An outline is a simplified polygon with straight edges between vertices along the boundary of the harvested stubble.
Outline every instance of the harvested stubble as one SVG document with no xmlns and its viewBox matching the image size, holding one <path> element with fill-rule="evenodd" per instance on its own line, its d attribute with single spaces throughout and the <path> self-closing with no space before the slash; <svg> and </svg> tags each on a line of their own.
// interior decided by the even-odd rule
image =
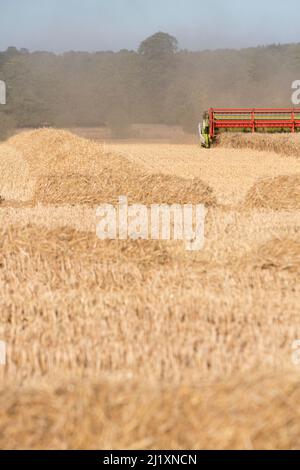
<svg viewBox="0 0 300 470">
<path fill-rule="evenodd" d="M 283 133 L 279 134 L 267 134 L 237 133 L 222 133 L 218 139 L 218 143 L 221 147 L 241 149 L 246 148 L 261 151 L 270 151 L 285 156 L 299 158 L 300 156 L 300 135 L 298 134 Z"/>
<path fill-rule="evenodd" d="M 27 201 L 32 198 L 35 189 L 36 179 L 31 173 L 29 164 L 22 158 L 22 154 L 14 149 L 13 147 L 7 144 L 2 144 L 0 147 L 0 199 L 14 199 L 20 201 Z"/>
<path fill-rule="evenodd" d="M 176 246 L 130 242 L 99 242 L 94 235 L 68 229 L 44 230 L 37 226 L 19 226 L 3 230 L 0 237 L 1 337 L 7 340 L 9 361 L 5 370 L 5 383 L 28 384 L 34 377 L 38 382 L 43 376 L 50 382 L 52 376 L 61 373 L 66 377 L 94 377 L 101 374 L 119 374 L 125 381 L 127 376 L 176 385 L 183 382 L 190 384 L 222 377 L 235 371 L 268 370 L 280 367 L 284 369 L 290 362 L 290 344 L 300 333 L 297 290 L 298 278 L 296 270 L 284 270 L 275 256 L 275 262 L 264 269 L 245 269 L 245 265 L 227 263 L 225 257 L 214 262 L 209 252 L 192 258 Z M 224 243 L 221 235 L 219 243 Z"/>
<path fill-rule="evenodd" d="M 53 175 L 44 176 L 38 179 L 34 197 L 37 202 L 46 203 L 65 204 L 63 203 L 96 205 L 100 203 L 118 203 L 118 196 L 127 196 L 129 203 L 156 204 L 171 204 L 175 203 L 182 204 L 205 204 L 207 207 L 216 205 L 216 201 L 211 188 L 199 179 L 191 180 L 186 180 L 182 178 L 163 175 L 146 175 L 140 174 L 133 168 L 127 170 L 124 174 L 119 171 L 112 165 L 110 175 L 104 179 L 101 171 L 95 176 L 75 174 Z"/>
<path fill-rule="evenodd" d="M 82 139 L 65 131 L 45 129 L 26 133 L 15 136 L 8 141 L 10 147 L 16 149 L 17 154 L 16 159 L 20 159 L 18 172 L 22 171 L 22 167 L 31 169 L 26 174 L 26 181 L 21 181 L 21 188 L 17 188 L 16 194 L 10 193 L 10 198 L 18 200 L 19 193 L 24 191 L 24 184 L 27 189 L 27 200 L 33 199 L 37 202 L 52 203 L 82 203 L 95 205 L 104 202 L 116 202 L 118 197 L 122 195 L 128 196 L 130 202 L 147 203 L 202 203 L 208 206 L 215 205 L 216 201 L 211 188 L 199 179 L 188 180 L 178 177 L 163 175 L 152 176 L 134 165 L 125 158 L 104 152 L 102 145 Z M 14 171 L 9 177 L 18 187 Z M 3 192 L 3 198 L 7 197 L 7 193 Z"/>
<path fill-rule="evenodd" d="M 199 145 L 145 144 L 124 144 L 107 144 L 106 149 L 114 154 L 119 155 L 135 165 L 141 165 L 145 171 L 155 174 L 160 173 L 191 179 L 195 177 L 207 182 L 212 188 L 217 200 L 220 205 L 232 205 L 243 201 L 248 191 L 258 179 L 300 173 L 300 159 L 281 157 L 275 153 L 252 151 L 245 149 L 230 149 L 214 146 L 209 150 L 201 149 Z"/>
<path fill-rule="evenodd" d="M 199 387 L 180 386 L 176 388 L 146 387 L 135 381 L 124 381 L 123 383 L 82 381 L 74 383 L 44 386 L 40 388 L 34 386 L 21 391 L 8 388 L 0 392 L 0 417 L 1 427 L 5 432 L 0 433 L 0 448 L 5 449 L 139 449 L 155 449 L 194 450 L 227 449 L 258 450 L 299 449 L 300 426 L 299 421 L 299 404 L 300 398 L 299 375 L 290 373 L 285 375 L 268 373 L 263 375 L 254 372 L 252 379 L 236 376 L 225 383 L 217 383 L 210 387 L 203 385 Z"/>
<path fill-rule="evenodd" d="M 246 207 L 253 208 L 262 208 L 274 210 L 300 210 L 300 174 L 292 175 L 292 176 L 288 175 L 272 178 L 268 178 L 257 182 L 249 191 L 246 197 L 245 203 Z"/>
<path fill-rule="evenodd" d="M 116 240 L 108 240 L 102 241 L 97 238 L 96 233 L 84 232 L 79 232 L 69 227 L 63 227 L 52 230 L 39 226 L 30 224 L 26 226 L 11 226 L 1 231 L 0 250 L 0 260 L 8 256 L 17 256 L 25 253 L 28 258 L 34 258 L 36 254 L 42 260 L 51 261 L 56 261 L 65 257 L 71 257 L 74 261 L 82 259 L 87 263 L 97 262 L 104 263 L 108 261 L 115 263 L 129 262 L 136 263 L 143 266 L 155 266 L 164 265 L 176 259 L 172 255 L 172 248 L 179 245 L 175 242 L 168 244 L 158 241 L 153 241 L 137 240 L 136 242 Z"/>
<path fill-rule="evenodd" d="M 289 239 L 298 241 L 300 224 L 299 216 L 297 211 L 279 211 L 273 212 L 263 209 L 255 209 L 236 212 L 232 210 L 228 211 L 221 208 L 210 208 L 207 212 L 205 220 L 205 246 L 200 252 L 186 253 L 184 242 L 161 242 L 149 241 L 129 242 L 107 241 L 102 243 L 96 236 L 96 230 L 98 219 L 94 208 L 84 205 L 65 205 L 59 207 L 40 205 L 30 208 L 21 208 L 3 207 L 0 212 L 0 223 L 3 241 L 11 240 L 10 245 L 6 244 L 6 248 L 15 251 L 20 246 L 27 246 L 30 253 L 38 250 L 42 253 L 43 247 L 47 247 L 47 253 L 66 253 L 80 255 L 73 247 L 82 248 L 83 258 L 90 259 L 95 256 L 99 259 L 123 260 L 121 255 L 131 251 L 126 259 L 129 263 L 131 255 L 136 260 L 147 258 L 146 252 L 155 254 L 157 249 L 162 253 L 168 252 L 172 258 L 182 262 L 184 258 L 197 262 L 209 261 L 211 267 L 216 264 L 223 266 L 241 258 L 251 252 L 254 247 L 262 246 L 274 239 L 282 240 Z"/>
<path fill-rule="evenodd" d="M 277 271 L 285 271 L 297 273 L 300 275 L 300 242 L 296 240 L 286 239 L 274 239 L 265 243 L 241 258 L 241 268 L 250 269 L 255 269 L 264 270 L 273 269 Z"/>
<path fill-rule="evenodd" d="M 239 207 L 235 211 L 213 206 L 207 212 L 205 250 L 195 254 L 187 253 L 181 243 L 99 241 L 95 235 L 96 214 L 93 206 L 80 204 L 56 207 L 48 205 L 24 208 L 4 207 L 0 209 L 0 338 L 8 343 L 7 365 L 0 372 L 5 387 L 0 392 L 0 448 L 296 448 L 299 444 L 299 421 L 295 413 L 299 399 L 298 373 L 290 375 L 292 342 L 300 337 L 299 298 L 299 215 L 297 211 L 274 211 Z M 40 131 L 13 138 L 12 143 L 23 146 L 26 139 L 26 161 L 34 160 L 40 180 L 49 181 L 49 188 L 41 198 L 65 202 L 77 197 L 72 188 L 83 180 L 83 189 L 77 189 L 82 201 L 89 201 L 92 181 L 99 169 L 105 201 L 123 193 L 133 199 L 143 193 L 146 201 L 155 202 L 162 198 L 197 197 L 185 191 L 197 192 L 197 180 L 188 185 L 180 176 L 191 178 L 194 173 L 221 189 L 226 183 L 231 203 L 230 189 L 244 198 L 244 192 L 259 175 L 273 176 L 287 167 L 296 174 L 299 160 L 266 155 L 265 163 L 255 156 L 241 167 L 248 153 L 236 151 L 233 159 L 226 149 L 214 149 L 211 157 L 190 146 L 190 155 L 179 147 L 174 168 L 169 168 L 175 146 L 163 147 L 165 172 L 172 172 L 178 179 L 150 176 L 145 169 L 137 172 L 134 161 L 112 154 L 107 156 L 100 147 L 73 140 L 69 149 L 62 144 L 72 136 L 56 131 Z M 93 155 L 77 163 L 72 154 L 73 144 L 82 152 L 85 144 Z M 59 161 L 62 147 L 66 158 L 61 164 L 55 160 L 45 165 L 48 153 L 43 134 Z M 63 184 L 66 165 L 68 170 L 71 188 Z M 241 182 L 241 174 L 253 166 L 250 177 Z M 153 173 L 158 173 L 161 155 L 157 156 Z M 149 146 L 148 165 L 154 148 Z M 121 186 L 120 175 L 126 179 L 126 186 Z M 276 169 L 272 163 L 281 161 Z"/>
</svg>

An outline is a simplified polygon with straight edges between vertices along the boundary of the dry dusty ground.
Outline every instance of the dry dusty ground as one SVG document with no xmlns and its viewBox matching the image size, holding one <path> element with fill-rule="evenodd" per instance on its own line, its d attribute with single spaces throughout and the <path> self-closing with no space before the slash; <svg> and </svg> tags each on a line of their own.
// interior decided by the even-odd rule
<svg viewBox="0 0 300 470">
<path fill-rule="evenodd" d="M 0 367 L 0 448 L 206 448 L 299 448 L 300 436 L 299 400 L 300 366 L 293 364 L 293 342 L 300 338 L 299 302 L 300 244 L 299 159 L 266 152 L 217 148 L 207 151 L 191 145 L 147 144 L 109 144 L 86 141 L 63 131 L 39 130 L 14 137 L 0 147 L 0 228 L 0 339 L 7 341 L 7 365 Z M 112 202 L 122 194 L 128 195 L 131 202 L 206 203 L 205 248 L 197 253 L 186 252 L 183 242 L 143 241 L 99 241 L 95 235 L 97 202 Z"/>
</svg>

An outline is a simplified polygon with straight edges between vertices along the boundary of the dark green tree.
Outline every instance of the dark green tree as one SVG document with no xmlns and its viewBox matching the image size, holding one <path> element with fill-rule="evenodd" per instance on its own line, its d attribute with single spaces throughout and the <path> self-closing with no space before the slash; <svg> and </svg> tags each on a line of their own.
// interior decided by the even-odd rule
<svg viewBox="0 0 300 470">
<path fill-rule="evenodd" d="M 141 43 L 138 52 L 141 59 L 140 68 L 141 84 L 147 105 L 149 117 L 149 122 L 161 123 L 165 123 L 164 116 L 165 101 L 169 88 L 175 77 L 176 63 L 176 52 L 178 48 L 178 43 L 176 38 L 165 33 L 158 32 Z"/>
<path fill-rule="evenodd" d="M 162 61 L 167 59 L 173 56 L 178 49 L 178 42 L 176 38 L 166 33 L 162 32 L 158 32 L 144 40 L 139 46 L 138 53 L 143 56 L 150 61 Z"/>
</svg>

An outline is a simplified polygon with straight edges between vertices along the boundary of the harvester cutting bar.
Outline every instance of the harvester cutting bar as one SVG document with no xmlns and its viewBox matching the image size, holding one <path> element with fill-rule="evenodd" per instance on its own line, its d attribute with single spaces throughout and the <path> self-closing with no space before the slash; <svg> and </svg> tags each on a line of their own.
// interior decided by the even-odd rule
<svg viewBox="0 0 300 470">
<path fill-rule="evenodd" d="M 235 108 L 211 108 L 209 111 L 209 136 L 211 141 L 213 140 L 217 132 L 222 129 L 233 130 L 250 131 L 254 132 L 265 129 L 269 131 L 272 130 L 275 132 L 283 132 L 288 131 L 293 132 L 300 131 L 300 109 L 282 108 L 276 108 L 272 109 L 264 108 L 245 109 Z"/>
</svg>

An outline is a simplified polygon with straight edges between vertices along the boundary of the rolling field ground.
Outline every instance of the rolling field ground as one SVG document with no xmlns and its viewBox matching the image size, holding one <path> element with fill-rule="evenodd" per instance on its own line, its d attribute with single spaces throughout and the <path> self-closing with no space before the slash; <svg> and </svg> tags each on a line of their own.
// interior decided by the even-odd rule
<svg viewBox="0 0 300 470">
<path fill-rule="evenodd" d="M 297 449 L 300 444 L 300 362 L 293 345 L 300 337 L 300 214 L 300 158 L 297 149 L 285 156 L 284 135 L 281 149 L 258 148 L 233 148 L 228 140 L 209 150 L 187 143 L 117 142 L 85 139 L 68 131 L 41 129 L 15 135 L 0 146 L 0 340 L 7 344 L 7 363 L 0 367 L 0 449 L 55 449 Z M 186 251 L 183 241 L 101 240 L 96 237 L 96 208 L 99 203 L 115 203 L 120 195 L 127 195 L 130 203 L 204 204 L 206 208 L 204 249 L 196 252 Z"/>
</svg>

